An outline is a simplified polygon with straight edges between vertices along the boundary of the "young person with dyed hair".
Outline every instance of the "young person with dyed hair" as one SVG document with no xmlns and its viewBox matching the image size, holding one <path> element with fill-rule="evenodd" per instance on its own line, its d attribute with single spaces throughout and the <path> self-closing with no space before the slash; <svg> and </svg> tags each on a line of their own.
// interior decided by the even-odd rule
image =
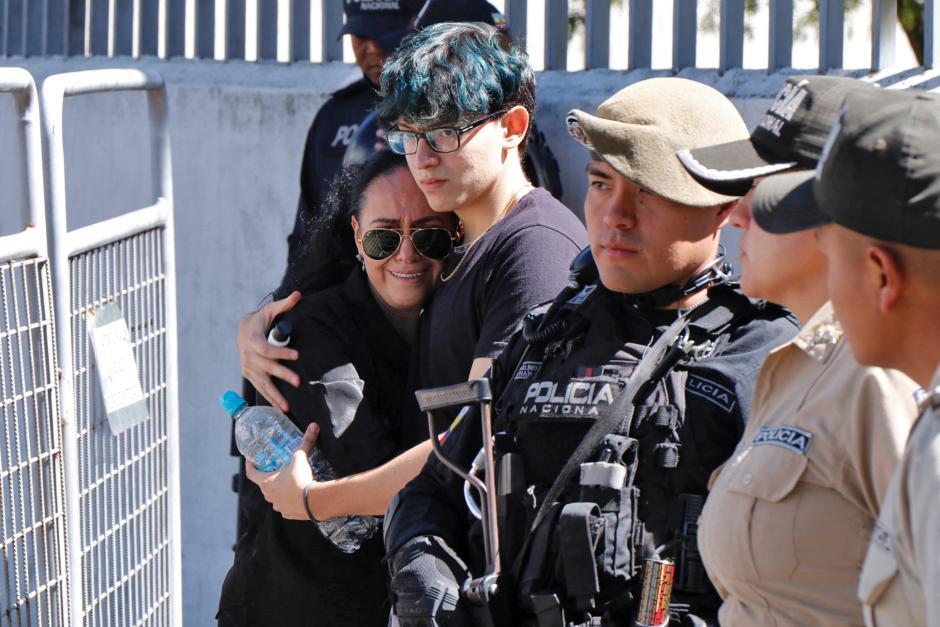
<svg viewBox="0 0 940 627">
<path fill-rule="evenodd" d="M 535 107 L 535 76 L 524 52 L 496 28 L 476 23 L 444 23 L 428 27 L 405 41 L 386 65 L 380 81 L 384 97 L 379 109 L 382 118 L 396 125 L 385 137 L 392 151 L 406 155 L 412 174 L 434 210 L 456 212 L 463 227 L 462 249 L 449 260 L 438 291 L 422 319 L 413 383 L 418 387 L 433 387 L 480 376 L 505 344 L 521 317 L 533 306 L 551 298 L 566 282 L 568 263 L 586 243 L 584 229 L 572 213 L 543 189 L 533 188 L 526 177 L 521 163 Z"/>
<path fill-rule="evenodd" d="M 386 137 L 392 151 L 406 156 L 408 167 L 431 208 L 439 213 L 455 212 L 462 224 L 463 242 L 448 258 L 434 296 L 421 315 L 405 399 L 399 443 L 415 446 L 383 467 L 308 491 L 307 504 L 316 515 L 382 514 L 391 497 L 388 491 L 380 491 L 385 499 L 368 498 L 371 486 L 403 485 L 420 471 L 430 451 L 426 420 L 418 413 L 413 390 L 453 383 L 482 375 L 530 308 L 549 299 L 566 284 L 569 262 L 586 243 L 584 227 L 567 208 L 544 190 L 531 187 L 520 165 L 534 107 L 534 75 L 524 53 L 491 25 L 446 22 L 428 27 L 407 39 L 383 70 L 381 114 L 396 124 Z M 255 472 L 252 478 L 263 485 L 266 499 L 286 518 L 306 519 L 303 491 L 312 478 L 303 454 L 297 454 L 288 469 L 267 477 Z M 317 494 L 346 493 L 342 501 L 317 502 Z"/>
</svg>

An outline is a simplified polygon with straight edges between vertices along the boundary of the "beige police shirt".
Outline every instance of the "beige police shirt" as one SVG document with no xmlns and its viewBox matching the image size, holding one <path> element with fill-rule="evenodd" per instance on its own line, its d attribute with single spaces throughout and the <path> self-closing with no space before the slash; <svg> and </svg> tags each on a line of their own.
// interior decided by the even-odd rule
<svg viewBox="0 0 940 627">
<path fill-rule="evenodd" d="M 712 475 L 712 486 L 700 520 L 698 543 L 708 574 L 724 600 L 718 617 L 723 627 L 742 625 L 862 625 L 862 608 L 855 593 L 871 530 L 916 413 L 914 382 L 900 372 L 860 366 L 855 360 L 829 303 L 818 311 L 794 340 L 772 351 L 759 372 L 748 423 L 733 456 Z"/>
<path fill-rule="evenodd" d="M 892 482 L 874 531 L 862 572 L 858 592 L 864 605 L 865 623 L 870 626 L 923 626 L 940 627 L 940 368 L 937 369 L 922 405 L 922 414 L 913 429 L 905 452 Z"/>
</svg>

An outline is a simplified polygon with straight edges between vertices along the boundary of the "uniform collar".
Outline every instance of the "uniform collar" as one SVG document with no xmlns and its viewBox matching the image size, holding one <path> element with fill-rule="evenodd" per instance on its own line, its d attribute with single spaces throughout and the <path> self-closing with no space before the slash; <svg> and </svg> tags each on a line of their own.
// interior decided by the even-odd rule
<svg viewBox="0 0 940 627">
<path fill-rule="evenodd" d="M 927 410 L 932 408 L 937 415 L 940 416 L 940 364 L 936 370 L 927 390 L 925 390 L 918 403 L 918 408 L 920 414 Z"/>
<path fill-rule="evenodd" d="M 830 302 L 826 302 L 810 319 L 792 342 L 796 346 L 802 350 L 808 355 L 821 363 L 826 363 L 843 337 L 843 331 Z"/>
</svg>

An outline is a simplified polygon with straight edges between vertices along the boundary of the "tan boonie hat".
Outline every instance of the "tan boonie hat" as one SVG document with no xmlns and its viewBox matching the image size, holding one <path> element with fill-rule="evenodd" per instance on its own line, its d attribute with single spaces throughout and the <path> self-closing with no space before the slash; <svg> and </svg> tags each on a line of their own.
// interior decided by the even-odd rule
<svg viewBox="0 0 940 627">
<path fill-rule="evenodd" d="M 698 183 L 683 167 L 676 156 L 676 151 L 747 139 L 750 135 L 734 104 L 718 91 L 701 83 L 681 78 L 665 77 L 644 80 L 626 87 L 601 104 L 594 115 L 577 110 L 569 112 L 567 119 L 569 133 L 578 141 L 597 153 L 613 168 L 629 180 L 656 194 L 683 205 L 707 207 L 724 203 L 738 198 L 712 192 Z"/>
</svg>

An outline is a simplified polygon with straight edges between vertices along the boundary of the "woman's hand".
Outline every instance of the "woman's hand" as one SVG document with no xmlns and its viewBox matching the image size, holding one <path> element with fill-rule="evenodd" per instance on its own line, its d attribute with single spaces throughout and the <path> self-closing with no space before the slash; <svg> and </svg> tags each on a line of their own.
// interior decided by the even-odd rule
<svg viewBox="0 0 940 627">
<path fill-rule="evenodd" d="M 259 486 L 265 498 L 284 518 L 292 520 L 310 520 L 304 505 L 304 488 L 315 480 L 308 458 L 318 436 L 319 428 L 316 423 L 311 423 L 304 434 L 301 446 L 294 454 L 289 464 L 272 473 L 261 472 L 250 463 L 246 464 L 246 474 L 249 479 Z"/>
<path fill-rule="evenodd" d="M 269 303 L 256 312 L 249 313 L 243 317 L 238 326 L 237 339 L 243 376 L 249 380 L 258 392 L 276 407 L 285 412 L 289 411 L 289 404 L 274 384 L 272 377 L 277 377 L 287 382 L 295 388 L 300 386 L 300 377 L 277 360 L 295 361 L 298 357 L 297 351 L 286 347 L 278 347 L 268 344 L 266 334 L 274 319 L 279 315 L 292 309 L 300 299 L 301 293 L 296 290 L 284 299 Z"/>
</svg>

